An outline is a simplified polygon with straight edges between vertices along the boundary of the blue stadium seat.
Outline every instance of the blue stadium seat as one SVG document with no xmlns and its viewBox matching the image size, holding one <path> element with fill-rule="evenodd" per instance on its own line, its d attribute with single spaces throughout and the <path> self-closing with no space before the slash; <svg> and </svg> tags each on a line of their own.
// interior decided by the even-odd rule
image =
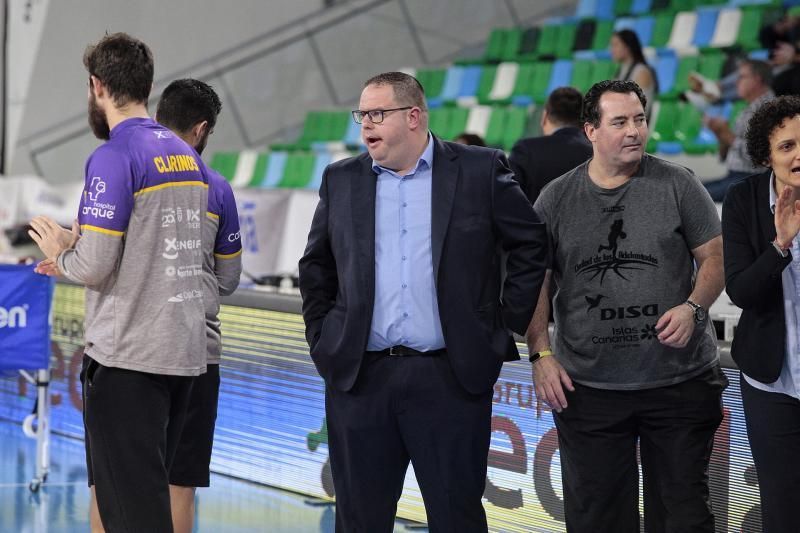
<svg viewBox="0 0 800 533">
<path fill-rule="evenodd" d="M 702 7 L 697 9 L 698 16 L 694 36 L 692 42 L 694 46 L 701 47 L 709 46 L 715 31 L 718 17 L 720 9 L 715 7 Z"/>
<path fill-rule="evenodd" d="M 596 0 L 595 15 L 598 19 L 611 20 L 615 19 L 614 10 L 614 0 Z"/>
<path fill-rule="evenodd" d="M 631 7 L 631 13 L 639 15 L 649 13 L 651 8 L 652 0 L 633 0 Z"/>
<path fill-rule="evenodd" d="M 479 87 L 482 70 L 482 67 L 477 65 L 472 65 L 464 68 L 461 81 L 461 85 L 459 89 L 457 97 L 461 98 L 466 97 L 473 97 L 477 95 Z"/>
<path fill-rule="evenodd" d="M 614 26 L 614 31 L 619 31 L 623 29 L 633 29 L 636 23 L 636 19 L 632 17 L 622 17 L 615 20 Z"/>
<path fill-rule="evenodd" d="M 260 187 L 263 188 L 275 188 L 282 180 L 288 157 L 288 152 L 282 151 L 274 151 L 270 153 L 267 167 L 264 178 L 261 182 Z"/>
<path fill-rule="evenodd" d="M 663 94 L 671 90 L 675 82 L 675 75 L 677 70 L 679 59 L 673 52 L 669 51 L 662 53 L 660 53 L 655 61 L 655 67 L 656 73 L 659 83 L 659 92 Z"/>
<path fill-rule="evenodd" d="M 458 96 L 464 72 L 464 67 L 458 66 L 451 66 L 447 71 L 443 87 L 441 93 L 428 99 L 428 103 L 429 107 L 440 107 L 445 101 L 454 101 Z"/>
<path fill-rule="evenodd" d="M 361 126 L 354 121 L 350 120 L 347 131 L 343 140 L 347 145 L 359 145 L 361 142 Z"/>
<path fill-rule="evenodd" d="M 636 19 L 632 29 L 638 36 L 641 43 L 642 47 L 647 47 L 651 43 L 655 25 L 655 19 L 651 16 L 643 16 Z"/>
<path fill-rule="evenodd" d="M 318 190 L 321 184 L 323 173 L 328 164 L 332 163 L 332 157 L 330 153 L 323 153 L 325 152 L 316 154 L 315 163 L 311 181 L 308 183 L 306 188 L 313 190 Z"/>
<path fill-rule="evenodd" d="M 580 0 L 576 9 L 575 13 L 576 17 L 585 18 L 592 18 L 596 16 L 597 0 Z"/>
<path fill-rule="evenodd" d="M 572 75 L 572 60 L 556 60 L 553 65 L 552 73 L 547 90 L 548 95 L 555 89 L 564 86 L 570 86 Z"/>
</svg>

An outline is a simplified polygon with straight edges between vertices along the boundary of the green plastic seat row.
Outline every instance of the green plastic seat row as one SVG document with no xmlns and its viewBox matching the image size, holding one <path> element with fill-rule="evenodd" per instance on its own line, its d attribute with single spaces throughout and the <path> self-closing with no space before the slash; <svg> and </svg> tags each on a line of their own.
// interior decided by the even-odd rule
<svg viewBox="0 0 800 533">
<path fill-rule="evenodd" d="M 524 30 L 517 28 L 504 29 L 500 28 L 496 28 L 491 32 L 484 55 L 484 60 L 490 62 L 512 60 L 516 57 L 521 45 Z"/>
<path fill-rule="evenodd" d="M 618 67 L 612 60 L 577 60 L 573 62 L 571 85 L 577 89 L 583 94 L 596 82 L 608 79 L 612 79 L 616 73 Z"/>
<path fill-rule="evenodd" d="M 654 152 L 659 142 L 679 142 L 684 153 L 696 155 L 716 152 L 718 148 L 717 142 L 697 142 L 698 136 L 703 126 L 703 116 L 702 112 L 689 103 L 672 101 L 661 101 L 656 121 L 651 130 L 647 148 L 649 152 Z M 743 101 L 738 101 L 734 103 L 729 122 L 732 128 L 738 114 L 747 104 Z"/>
<path fill-rule="evenodd" d="M 672 88 L 668 91 L 660 94 L 659 98 L 663 100 L 675 99 L 685 92 L 689 89 L 689 76 L 692 72 L 696 72 L 713 81 L 717 81 L 721 78 L 722 70 L 725 60 L 725 55 L 719 52 L 711 52 L 695 56 L 685 56 L 680 59 L 675 76 L 675 82 Z"/>
<path fill-rule="evenodd" d="M 322 142 L 339 141 L 343 139 L 347 131 L 348 126 L 351 119 L 349 111 L 335 110 L 333 111 L 310 111 L 306 116 L 300 136 L 296 142 L 285 144 L 283 143 L 271 145 L 272 150 L 285 150 L 308 149 L 313 142 Z"/>
<path fill-rule="evenodd" d="M 488 145 L 500 147 L 509 152 L 516 141 L 526 136 L 526 132 L 529 119 L 529 114 L 526 108 L 511 106 L 513 107 L 495 107 L 492 112 L 487 129 L 485 139 Z"/>
<path fill-rule="evenodd" d="M 306 188 L 312 180 L 317 157 L 314 153 L 304 152 L 287 153 L 280 179 L 273 185 L 277 188 Z M 218 152 L 213 155 L 210 167 L 225 177 L 227 181 L 231 182 L 235 175 L 238 162 L 241 152 Z M 256 161 L 250 173 L 250 179 L 246 187 L 261 187 L 265 180 L 270 158 L 270 152 L 263 152 L 258 154 Z"/>
<path fill-rule="evenodd" d="M 469 114 L 469 108 L 449 107 L 443 107 L 429 110 L 429 128 L 435 135 L 446 140 L 451 140 L 465 131 Z"/>
</svg>

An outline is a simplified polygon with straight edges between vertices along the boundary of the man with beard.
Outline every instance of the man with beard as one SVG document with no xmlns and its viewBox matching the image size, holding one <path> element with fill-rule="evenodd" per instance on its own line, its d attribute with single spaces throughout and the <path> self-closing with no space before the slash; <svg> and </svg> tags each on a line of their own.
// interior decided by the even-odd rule
<svg viewBox="0 0 800 533">
<path fill-rule="evenodd" d="M 31 235 L 47 257 L 38 270 L 49 275 L 58 273 L 86 287 L 85 344 L 84 366 L 81 374 L 88 474 L 94 482 L 102 525 L 109 531 L 173 531 L 167 477 L 183 422 L 194 377 L 206 371 L 206 339 L 202 273 L 202 226 L 196 223 L 207 210 L 207 180 L 196 152 L 174 134 L 149 118 L 146 105 L 153 81 L 153 56 L 146 44 L 124 33 L 109 34 L 85 51 L 84 64 L 89 74 L 89 122 L 96 136 L 107 141 L 93 152 L 86 164 L 85 185 L 79 211 L 80 230 L 66 231 L 42 216 L 33 220 Z"/>
<path fill-rule="evenodd" d="M 195 487 L 208 487 L 210 483 L 210 464 L 220 382 L 219 367 L 222 347 L 219 316 L 219 296 L 232 294 L 238 285 L 241 273 L 241 242 L 237 209 L 232 189 L 225 179 L 214 171 L 208 170 L 209 194 L 208 211 L 203 220 L 204 229 L 203 250 L 204 266 L 203 273 L 208 349 L 207 372 L 196 378 L 191 393 L 188 412 L 169 474 L 171 503 L 174 527 L 177 533 L 189 533 L 193 530 Z M 163 92 L 157 107 L 156 120 L 173 131 L 201 155 L 215 126 L 221 103 L 215 91 L 201 80 L 181 79 L 172 82 Z"/>
</svg>

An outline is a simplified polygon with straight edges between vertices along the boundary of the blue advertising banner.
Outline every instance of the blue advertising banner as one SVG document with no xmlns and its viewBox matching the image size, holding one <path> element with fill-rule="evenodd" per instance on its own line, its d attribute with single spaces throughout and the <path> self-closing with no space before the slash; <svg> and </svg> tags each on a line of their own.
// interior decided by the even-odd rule
<svg viewBox="0 0 800 533">
<path fill-rule="evenodd" d="M 34 273 L 34 265 L 0 265 L 0 370 L 35 369 L 47 369 L 50 357 L 50 309 L 54 283 L 50 278 Z"/>
</svg>

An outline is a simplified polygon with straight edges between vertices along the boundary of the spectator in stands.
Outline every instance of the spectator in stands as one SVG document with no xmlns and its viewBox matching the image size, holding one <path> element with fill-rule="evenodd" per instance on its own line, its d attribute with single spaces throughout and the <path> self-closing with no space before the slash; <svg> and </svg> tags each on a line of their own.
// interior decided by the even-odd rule
<svg viewBox="0 0 800 533">
<path fill-rule="evenodd" d="M 760 31 L 759 40 L 763 48 L 769 51 L 769 63 L 772 68 L 772 78 L 771 87 L 775 95 L 800 94 L 800 51 L 797 46 L 800 35 L 800 17 L 785 15 L 778 20 L 763 27 Z M 733 101 L 739 98 L 737 91 L 737 80 L 739 75 L 738 64 L 747 58 L 736 58 L 737 68 L 717 81 L 708 79 L 696 72 L 689 73 L 689 90 L 684 93 L 685 99 L 703 111 L 711 104 Z"/>
<path fill-rule="evenodd" d="M 430 134 L 424 92 L 418 81 L 405 73 L 389 72 L 366 81 L 355 116 L 369 153 L 331 164 L 326 169 L 299 274 L 306 333 L 313 362 L 325 380 L 328 441 L 336 498 L 336 531 L 390 533 L 410 460 L 422 493 L 431 531 L 487 532 L 487 523 L 482 501 L 486 483 L 493 388 L 503 361 L 519 357 L 509 330 L 525 333 L 544 274 L 546 250 L 545 230 L 511 174 L 501 151 L 441 141 Z M 504 284 L 500 275 L 500 250 L 509 253 Z"/>
<path fill-rule="evenodd" d="M 464 132 L 455 138 L 454 142 L 465 145 L 486 147 L 486 144 L 483 138 L 479 135 L 471 133 Z"/>
<path fill-rule="evenodd" d="M 719 295 L 723 286 L 722 249 L 719 218 L 714 204 L 690 170 L 644 153 L 648 132 L 644 111 L 645 97 L 639 87 L 632 81 L 605 81 L 594 85 L 586 94 L 584 104 L 585 131 L 593 146 L 593 158 L 551 183 L 540 194 L 534 207 L 548 229 L 552 261 L 527 336 L 536 395 L 552 407 L 558 432 L 567 530 L 575 533 L 639 532 L 637 439 L 639 443 L 644 483 L 645 531 L 714 532 L 707 473 L 715 431 L 722 420 L 721 395 L 727 381 L 720 367 L 716 339 L 706 311 Z M 554 300 L 556 343 L 551 345 L 548 329 L 550 279 L 557 285 Z"/>
<path fill-rule="evenodd" d="M 540 192 L 546 184 L 589 159 L 592 154 L 592 147 L 581 126 L 581 117 L 583 98 L 579 91 L 571 87 L 561 87 L 554 90 L 547 99 L 541 118 L 542 137 L 520 139 L 513 147 L 509 158 L 509 162 L 516 178 L 531 203 L 534 203 Z"/>
<path fill-rule="evenodd" d="M 646 110 L 647 116 L 649 116 L 652 103 L 658 91 L 658 82 L 655 71 L 647 62 L 644 56 L 639 38 L 635 32 L 629 29 L 623 29 L 613 33 L 610 42 L 610 49 L 612 60 L 620 65 L 615 78 L 619 80 L 630 80 L 635 82 L 642 90 L 648 103 Z"/>
<path fill-rule="evenodd" d="M 742 311 L 731 349 L 732 356 L 741 371 L 741 391 L 750 446 L 757 471 L 764 531 L 786 533 L 798 531 L 797 512 L 800 505 L 800 377 L 800 237 L 800 96 L 783 96 L 766 103 L 751 116 L 746 137 L 747 151 L 754 165 L 764 165 L 768 170 L 747 178 L 730 189 L 723 204 L 722 221 L 727 295 Z"/>
<path fill-rule="evenodd" d="M 755 110 L 767 101 L 775 96 L 770 87 L 772 75 L 770 66 L 766 62 L 755 60 L 744 60 L 738 68 L 737 89 L 738 96 L 749 104 L 738 116 L 732 130 L 724 118 L 718 117 L 705 117 L 705 123 L 718 139 L 720 157 L 724 160 L 728 173 L 721 179 L 704 183 L 712 198 L 717 202 L 721 202 L 730 186 L 751 174 L 764 169 L 754 163 L 747 154 L 745 136 L 748 123 Z"/>
<path fill-rule="evenodd" d="M 94 150 L 86 164 L 85 185 L 79 208 L 80 238 L 76 226 L 71 233 L 44 216 L 33 219 L 31 236 L 47 257 L 36 269 L 51 276 L 59 273 L 86 287 L 85 350 L 81 375 L 88 477 L 95 482 L 95 492 L 102 523 L 106 531 L 173 531 L 167 476 L 185 418 L 194 377 L 206 371 L 207 346 L 202 278 L 191 274 L 199 267 L 197 253 L 204 236 L 200 222 L 208 209 L 207 178 L 196 151 L 148 116 L 147 105 L 155 71 L 150 47 L 125 33 L 114 33 L 89 46 L 83 57 L 88 76 L 89 123 L 96 137 L 107 141 Z M 177 209 L 185 213 L 183 223 L 173 216 Z"/>
</svg>

